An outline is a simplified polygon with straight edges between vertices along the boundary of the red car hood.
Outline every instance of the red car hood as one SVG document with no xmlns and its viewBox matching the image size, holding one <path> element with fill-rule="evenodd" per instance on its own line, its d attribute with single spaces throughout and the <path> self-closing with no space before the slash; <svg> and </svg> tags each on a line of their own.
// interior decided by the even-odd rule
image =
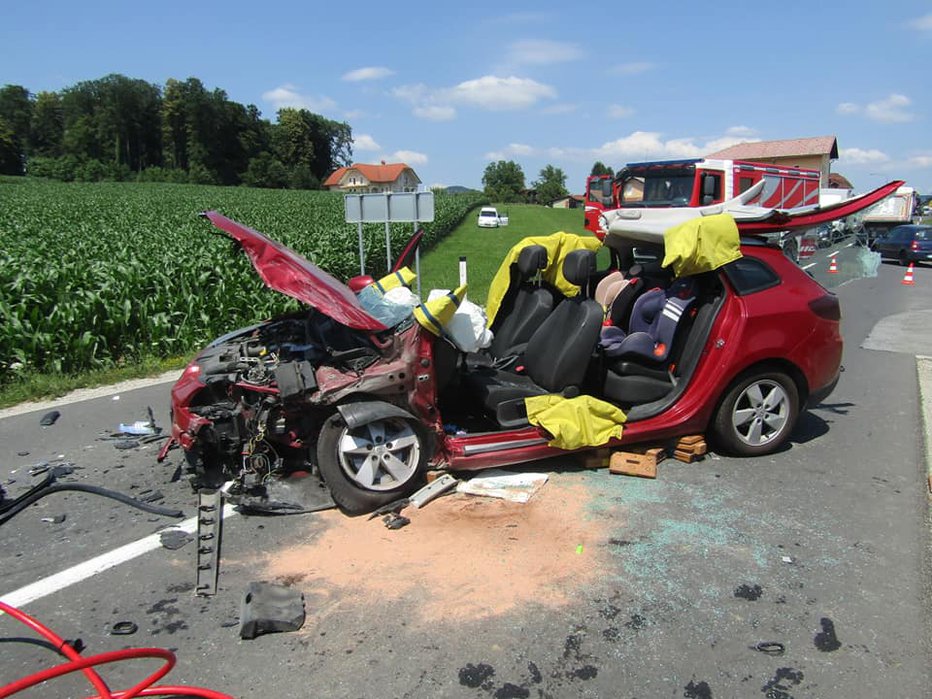
<svg viewBox="0 0 932 699">
<path fill-rule="evenodd" d="M 305 303 L 338 322 L 354 329 L 376 331 L 385 330 L 386 326 L 365 311 L 352 291 L 344 284 L 292 250 L 259 232 L 238 223 L 214 211 L 202 213 L 211 223 L 240 244 L 249 257 L 266 286 Z"/>
</svg>

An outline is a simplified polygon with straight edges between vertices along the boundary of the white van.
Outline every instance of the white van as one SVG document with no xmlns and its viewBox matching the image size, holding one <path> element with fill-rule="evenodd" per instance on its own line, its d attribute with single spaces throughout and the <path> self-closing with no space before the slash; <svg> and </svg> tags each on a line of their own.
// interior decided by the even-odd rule
<svg viewBox="0 0 932 699">
<path fill-rule="evenodd" d="M 501 226 L 508 226 L 508 219 L 507 215 L 500 215 L 495 207 L 482 207 L 478 215 L 477 223 L 479 227 L 495 228 Z"/>
</svg>

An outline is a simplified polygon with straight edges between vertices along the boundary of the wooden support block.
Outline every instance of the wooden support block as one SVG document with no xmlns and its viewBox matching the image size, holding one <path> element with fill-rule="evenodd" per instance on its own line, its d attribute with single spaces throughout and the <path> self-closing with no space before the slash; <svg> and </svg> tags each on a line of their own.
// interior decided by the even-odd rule
<svg viewBox="0 0 932 699">
<path fill-rule="evenodd" d="M 691 451 L 678 449 L 674 451 L 673 456 L 675 459 L 685 463 L 691 463 L 698 460 L 701 456 L 701 454 L 697 454 Z"/>
<path fill-rule="evenodd" d="M 689 436 L 681 437 L 677 442 L 676 448 L 680 448 L 692 446 L 701 443 L 705 444 L 705 440 L 703 435 L 691 435 Z"/>
<path fill-rule="evenodd" d="M 426 472 L 425 477 L 427 484 L 431 483 L 438 478 L 447 472 L 443 470 L 430 470 Z"/>
<path fill-rule="evenodd" d="M 605 468 L 609 467 L 611 454 L 610 449 L 602 448 L 601 449 L 591 450 L 582 454 L 580 461 L 584 468 L 592 469 Z"/>
<path fill-rule="evenodd" d="M 655 456 L 646 454 L 639 454 L 632 452 L 627 452 L 619 451 L 611 455 L 609 470 L 612 474 L 629 475 L 648 478 L 656 478 L 657 460 Z"/>
</svg>

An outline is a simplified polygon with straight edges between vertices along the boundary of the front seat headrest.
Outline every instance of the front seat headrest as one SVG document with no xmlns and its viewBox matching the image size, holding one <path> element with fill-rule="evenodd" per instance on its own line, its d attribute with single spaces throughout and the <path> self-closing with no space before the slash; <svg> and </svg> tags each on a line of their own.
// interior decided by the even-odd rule
<svg viewBox="0 0 932 699">
<path fill-rule="evenodd" d="M 581 249 L 569 252 L 564 259 L 563 270 L 563 275 L 567 281 L 584 289 L 589 279 L 595 272 L 596 268 L 596 253 L 590 250 Z"/>
<path fill-rule="evenodd" d="M 541 245 L 530 245 L 521 249 L 516 262 L 521 279 L 528 279 L 533 276 L 539 271 L 547 267 L 548 259 L 547 251 L 545 247 Z"/>
</svg>

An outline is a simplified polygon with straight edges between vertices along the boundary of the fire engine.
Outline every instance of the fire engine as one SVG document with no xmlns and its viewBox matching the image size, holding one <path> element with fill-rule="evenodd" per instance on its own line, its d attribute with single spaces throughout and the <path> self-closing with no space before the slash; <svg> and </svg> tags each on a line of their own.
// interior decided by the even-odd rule
<svg viewBox="0 0 932 699">
<path fill-rule="evenodd" d="M 817 170 L 724 159 L 683 159 L 678 160 L 629 163 L 616 176 L 594 175 L 587 179 L 585 210 L 585 227 L 601 239 L 606 235 L 600 224 L 600 215 L 605 209 L 628 208 L 701 207 L 729 200 L 748 190 L 763 179 L 761 193 L 746 203 L 769 208 L 788 209 L 819 204 L 821 174 Z M 798 259 L 801 244 L 798 236 L 787 236 L 781 242 L 789 256 Z"/>
</svg>

